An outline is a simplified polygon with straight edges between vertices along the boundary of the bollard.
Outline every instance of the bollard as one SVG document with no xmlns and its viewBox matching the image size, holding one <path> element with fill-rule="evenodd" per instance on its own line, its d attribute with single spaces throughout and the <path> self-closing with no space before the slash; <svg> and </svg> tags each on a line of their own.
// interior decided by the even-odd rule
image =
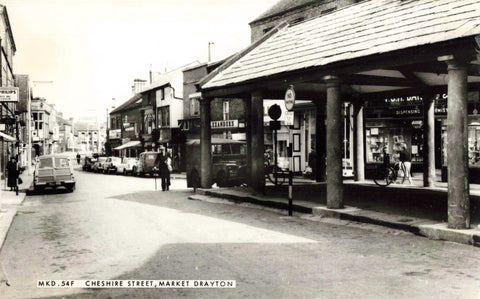
<svg viewBox="0 0 480 299">
<path fill-rule="evenodd" d="M 288 189 L 289 205 L 289 216 L 292 216 L 293 203 L 292 202 L 293 191 L 292 184 L 292 171 L 289 170 L 289 185 Z"/>
</svg>

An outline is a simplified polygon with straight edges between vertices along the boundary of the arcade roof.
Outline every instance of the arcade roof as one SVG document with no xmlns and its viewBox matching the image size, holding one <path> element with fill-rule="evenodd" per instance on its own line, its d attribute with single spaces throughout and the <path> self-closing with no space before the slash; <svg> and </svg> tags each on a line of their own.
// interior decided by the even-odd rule
<svg viewBox="0 0 480 299">
<path fill-rule="evenodd" d="M 466 0 L 375 0 L 363 2 L 298 24 L 280 26 L 266 35 L 264 39 L 242 51 L 228 61 L 215 72 L 203 79 L 200 83 L 202 90 L 221 88 L 266 79 L 274 75 L 300 71 L 312 68 L 321 68 L 340 62 L 412 48 L 480 35 L 480 1 Z"/>
</svg>

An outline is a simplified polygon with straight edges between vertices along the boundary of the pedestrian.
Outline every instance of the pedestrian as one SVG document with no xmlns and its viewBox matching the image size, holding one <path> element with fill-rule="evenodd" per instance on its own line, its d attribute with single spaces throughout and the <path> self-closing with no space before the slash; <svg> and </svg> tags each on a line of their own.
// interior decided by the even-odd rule
<svg viewBox="0 0 480 299">
<path fill-rule="evenodd" d="M 80 153 L 77 153 L 76 157 L 77 161 L 78 166 L 80 163 L 81 157 Z"/>
<path fill-rule="evenodd" d="M 17 191 L 18 189 L 17 181 L 18 177 L 18 168 L 15 157 L 12 156 L 7 164 L 7 177 L 8 182 L 7 183 L 8 187 L 10 187 L 10 191 Z"/>
<path fill-rule="evenodd" d="M 410 184 L 412 184 L 411 175 L 411 155 L 407 148 L 406 144 L 402 144 L 401 147 L 400 151 L 398 152 L 399 156 L 399 160 L 401 163 L 403 167 L 401 167 L 404 173 L 404 178 L 407 178 Z"/>
<path fill-rule="evenodd" d="M 168 168 L 165 162 L 165 158 L 161 152 L 158 156 L 158 169 L 161 180 L 162 191 L 164 191 L 169 190 L 168 185 L 168 181 L 169 173 Z"/>
<path fill-rule="evenodd" d="M 172 160 L 169 153 L 166 154 L 165 163 L 167 167 L 167 171 L 166 175 L 167 181 L 167 190 L 169 190 L 170 182 L 170 174 L 173 170 L 172 164 Z"/>
</svg>

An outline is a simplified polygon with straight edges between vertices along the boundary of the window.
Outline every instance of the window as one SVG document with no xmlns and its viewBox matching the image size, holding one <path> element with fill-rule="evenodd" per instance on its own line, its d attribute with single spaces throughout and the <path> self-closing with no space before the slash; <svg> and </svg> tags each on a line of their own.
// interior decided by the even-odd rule
<svg viewBox="0 0 480 299">
<path fill-rule="evenodd" d="M 199 116 L 200 114 L 200 108 L 199 99 L 197 98 L 191 98 L 190 101 L 190 116 Z"/>
<path fill-rule="evenodd" d="M 272 27 L 268 27 L 264 29 L 263 30 L 263 34 L 267 33 L 268 32 L 274 28 Z"/>
<path fill-rule="evenodd" d="M 162 106 L 164 107 L 160 107 L 158 110 L 159 123 L 160 127 L 169 127 L 170 125 L 169 106 Z"/>
<path fill-rule="evenodd" d="M 292 25 L 303 21 L 306 19 L 303 17 L 299 17 L 301 18 L 298 18 L 292 21 L 291 23 Z"/>
<path fill-rule="evenodd" d="M 223 120 L 229 120 L 229 101 L 224 101 L 223 104 Z"/>
<path fill-rule="evenodd" d="M 334 8 L 330 8 L 322 11 L 321 14 L 322 15 L 330 13 L 336 10 L 338 8 L 336 7 L 332 7 Z"/>
<path fill-rule="evenodd" d="M 160 100 L 164 100 L 165 99 L 164 94 L 164 93 L 163 89 L 161 89 L 157 91 L 157 94 L 158 92 L 157 97 L 160 98 Z"/>
<path fill-rule="evenodd" d="M 43 113 L 39 112 L 34 112 L 32 113 L 34 124 L 34 129 L 37 130 L 43 130 Z"/>
<path fill-rule="evenodd" d="M 124 123 L 128 123 L 128 117 L 126 114 L 124 117 Z"/>
</svg>

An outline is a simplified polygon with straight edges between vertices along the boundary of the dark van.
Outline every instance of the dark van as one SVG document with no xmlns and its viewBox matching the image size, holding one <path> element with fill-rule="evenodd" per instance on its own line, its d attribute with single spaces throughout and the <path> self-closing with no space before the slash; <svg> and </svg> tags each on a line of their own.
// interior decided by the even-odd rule
<svg viewBox="0 0 480 299">
<path fill-rule="evenodd" d="M 135 175 L 144 176 L 148 173 L 151 177 L 152 176 L 157 172 L 158 165 L 159 165 L 161 161 L 160 162 L 161 153 L 159 152 L 142 152 L 139 156 L 137 164 L 133 169 L 133 174 Z"/>
<path fill-rule="evenodd" d="M 212 146 L 212 183 L 216 183 L 220 187 L 240 185 L 246 182 L 246 145 L 245 141 L 212 138 L 211 142 Z M 200 139 L 193 139 L 186 142 L 186 165 L 187 187 L 200 187 L 200 177 L 201 171 L 200 161 L 201 157 L 200 150 Z"/>
</svg>

